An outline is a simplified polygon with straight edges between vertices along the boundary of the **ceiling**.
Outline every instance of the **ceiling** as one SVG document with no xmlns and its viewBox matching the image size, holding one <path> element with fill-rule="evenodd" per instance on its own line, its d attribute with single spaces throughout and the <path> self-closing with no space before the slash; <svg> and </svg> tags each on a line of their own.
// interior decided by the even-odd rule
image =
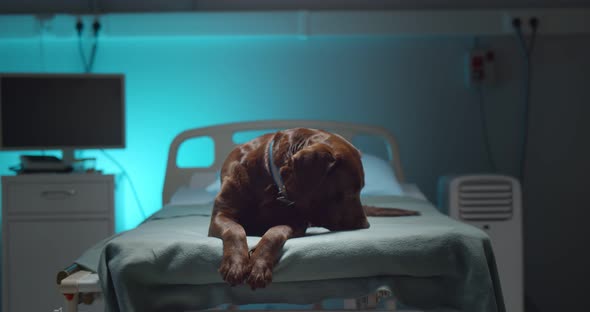
<svg viewBox="0 0 590 312">
<path fill-rule="evenodd" d="M 260 11 L 271 10 L 337 10 L 424 9 L 434 10 L 439 9 L 491 9 L 514 8 L 553 8 L 590 7 L 590 0 L 433 0 L 280 0 L 0 0 L 0 14 L 47 14 L 58 13 L 81 14 L 120 12 L 174 12 L 185 11 L 239 11 L 256 10 Z"/>
</svg>

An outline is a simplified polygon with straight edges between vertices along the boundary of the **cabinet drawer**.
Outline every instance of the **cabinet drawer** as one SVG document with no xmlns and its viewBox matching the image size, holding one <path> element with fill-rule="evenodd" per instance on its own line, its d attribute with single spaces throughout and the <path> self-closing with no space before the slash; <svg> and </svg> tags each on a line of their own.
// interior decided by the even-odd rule
<svg viewBox="0 0 590 312">
<path fill-rule="evenodd" d="M 96 183 L 90 182 L 78 183 L 12 183 L 7 186 L 8 193 L 4 194 L 7 198 L 7 209 L 9 214 L 48 213 L 48 214 L 76 212 L 77 213 L 98 213 L 108 211 L 113 201 L 112 184 L 102 182 Z"/>
</svg>

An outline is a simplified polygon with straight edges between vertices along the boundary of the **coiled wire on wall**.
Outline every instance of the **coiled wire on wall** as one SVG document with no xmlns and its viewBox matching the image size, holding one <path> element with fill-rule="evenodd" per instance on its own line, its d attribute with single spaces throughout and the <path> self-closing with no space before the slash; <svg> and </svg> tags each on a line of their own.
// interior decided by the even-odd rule
<svg viewBox="0 0 590 312">
<path fill-rule="evenodd" d="M 82 37 L 84 25 L 81 19 L 82 18 L 78 18 L 76 25 L 77 35 L 78 33 L 78 48 L 85 72 L 88 73 L 92 72 L 93 67 L 96 55 L 96 52 L 98 48 L 98 37 L 101 26 L 100 22 L 96 17 L 93 23 L 93 42 L 91 50 L 89 59 L 87 61 L 86 55 L 84 51 Z"/>
<path fill-rule="evenodd" d="M 76 28 L 78 36 L 78 47 L 81 60 L 83 64 L 85 73 L 90 73 L 92 72 L 98 48 L 99 34 L 101 26 L 98 16 L 97 0 L 93 0 L 93 9 L 95 17 L 92 25 L 93 33 L 93 42 L 89 58 L 87 60 L 83 47 L 83 42 L 82 37 L 84 26 L 82 19 L 79 17 L 76 23 Z M 139 199 L 134 183 L 122 165 L 113 157 L 101 148 L 100 151 L 120 169 L 124 178 L 126 178 L 130 185 L 137 205 L 142 218 L 145 219 L 147 215 Z"/>
<path fill-rule="evenodd" d="M 98 5 L 97 0 L 91 0 L 88 2 L 92 2 L 92 6 L 91 10 L 93 11 L 95 17 L 92 25 L 93 33 L 93 41 L 92 45 L 89 59 L 87 61 L 86 55 L 84 51 L 83 44 L 83 34 L 84 24 L 81 18 L 79 16 L 75 26 L 77 31 L 78 39 L 78 48 L 81 60 L 83 63 L 84 71 L 87 73 L 93 72 L 92 71 L 98 47 L 98 39 L 101 26 L 100 22 L 98 18 Z"/>
<path fill-rule="evenodd" d="M 532 31 L 530 41 L 528 46 L 523 34 L 521 25 L 522 23 L 520 19 L 516 18 L 513 20 L 512 25 L 519 41 L 523 59 L 523 117 L 522 141 L 519 166 L 519 177 L 521 182 L 524 186 L 525 179 L 525 175 L 527 154 L 528 138 L 530 118 L 531 78 L 532 69 L 531 58 L 533 51 L 539 22 L 538 19 L 533 17 L 528 21 Z"/>
<path fill-rule="evenodd" d="M 144 210 L 139 199 L 139 197 L 134 184 L 133 183 L 127 172 L 121 164 L 113 157 L 104 150 L 100 149 L 101 152 L 112 162 L 120 169 L 123 176 L 123 177 L 127 179 L 131 187 L 134 197 L 139 209 L 139 211 L 144 221 L 148 217 Z"/>
<path fill-rule="evenodd" d="M 487 157 L 491 172 L 494 173 L 497 171 L 497 167 L 494 158 L 491 146 L 488 124 L 487 123 L 487 115 L 484 100 L 483 88 L 480 84 L 476 89 L 478 99 L 482 131 L 482 135 L 485 149 Z M 475 36 L 473 46 L 475 48 L 479 48 L 479 38 Z"/>
</svg>

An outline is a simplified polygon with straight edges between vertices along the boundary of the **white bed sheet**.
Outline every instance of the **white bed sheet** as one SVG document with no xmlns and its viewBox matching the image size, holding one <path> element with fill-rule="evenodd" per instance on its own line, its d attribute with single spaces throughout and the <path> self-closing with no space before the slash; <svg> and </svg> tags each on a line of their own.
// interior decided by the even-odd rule
<svg viewBox="0 0 590 312">
<path fill-rule="evenodd" d="M 273 274 L 273 287 L 253 293 L 246 287 L 232 288 L 223 283 L 217 271 L 222 248 L 220 240 L 207 237 L 207 228 L 210 218 L 211 203 L 194 206 L 169 205 L 140 226 L 112 239 L 104 247 L 100 246 L 90 260 L 96 262 L 96 254 L 102 254 L 99 263 L 77 260 L 83 267 L 98 268 L 104 296 L 114 306 L 113 311 L 147 311 L 147 307 L 164 306 L 173 302 L 197 309 L 213 307 L 224 303 L 247 304 L 259 302 L 284 302 L 285 294 L 289 294 L 289 302 L 303 304 L 322 301 L 326 298 L 355 298 L 374 291 L 382 286 L 388 287 L 405 304 L 431 308 L 441 307 L 435 311 L 504 311 L 490 242 L 486 234 L 477 228 L 458 222 L 442 215 L 427 201 L 411 197 L 421 195 L 418 189 L 408 185 L 406 196 L 367 196 L 364 200 L 369 205 L 400 208 L 421 211 L 421 217 L 393 218 L 372 218 L 371 228 L 363 231 L 346 231 L 308 235 L 286 242 L 281 259 Z M 260 237 L 248 237 L 248 246 L 255 246 Z M 334 242 L 346 242 L 346 252 Z M 467 297 L 464 289 L 469 289 Z"/>
<path fill-rule="evenodd" d="M 204 188 L 200 189 L 187 186 L 183 186 L 176 191 L 167 205 L 186 205 L 201 204 L 212 203 L 216 195 L 213 193 L 209 192 Z"/>
<path fill-rule="evenodd" d="M 212 203 L 216 195 L 215 193 L 209 192 L 206 189 L 192 188 L 188 186 L 183 186 L 175 192 L 170 201 L 167 205 L 188 205 L 201 204 Z M 421 192 L 417 185 L 408 183 L 400 184 L 403 196 L 407 196 L 413 198 L 427 200 L 426 196 Z"/>
</svg>

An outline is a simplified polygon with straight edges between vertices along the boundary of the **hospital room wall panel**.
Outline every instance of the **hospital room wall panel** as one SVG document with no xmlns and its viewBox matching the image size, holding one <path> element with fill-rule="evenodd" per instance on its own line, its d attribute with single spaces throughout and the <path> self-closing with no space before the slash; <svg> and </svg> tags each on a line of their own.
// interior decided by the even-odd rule
<svg viewBox="0 0 590 312">
<path fill-rule="evenodd" d="M 443 174 L 482 171 L 488 170 L 480 128 L 478 98 L 476 93 L 465 87 L 463 73 L 464 52 L 473 45 L 473 38 L 422 38 L 311 38 L 307 40 L 277 37 L 258 39 L 208 39 L 198 40 L 166 38 L 142 40 L 102 40 L 100 44 L 95 65 L 96 72 L 124 72 L 127 78 L 128 146 L 124 151 L 112 150 L 131 176 L 144 182 L 137 185 L 147 213 L 158 209 L 166 147 L 174 135 L 187 128 L 234 121 L 280 118 L 310 118 L 355 121 L 379 124 L 397 133 L 402 147 L 402 158 L 409 180 L 417 183 L 433 201 L 436 177 Z M 80 71 L 82 67 L 75 40 L 4 41 L 2 51 L 7 54 L 1 66 L 3 71 Z M 492 132 L 495 155 L 502 155 L 497 165 L 505 172 L 516 173 L 517 136 L 502 135 L 498 143 L 498 133 L 517 133 L 518 85 L 507 79 L 485 93 L 486 105 L 492 113 L 502 116 L 501 131 Z M 99 163 L 111 170 L 118 170 L 101 155 L 87 152 L 99 158 Z M 508 54 L 502 59 L 513 68 L 519 63 Z M 7 164 L 17 163 L 16 153 L 4 156 Z M 505 42 L 507 53 L 516 52 L 513 42 Z M 497 91 L 509 95 L 489 103 Z"/>
<path fill-rule="evenodd" d="M 384 38 L 311 38 L 307 40 L 277 37 L 258 39 L 215 39 L 193 40 L 183 39 L 101 40 L 95 64 L 96 72 L 124 72 L 127 78 L 128 148 L 124 151 L 112 151 L 124 165 L 129 175 L 137 180 L 140 196 L 148 213 L 158 209 L 166 147 L 174 135 L 186 128 L 234 121 L 282 118 L 310 118 L 355 121 L 379 124 L 398 133 L 402 150 L 402 161 L 407 168 L 409 179 L 420 184 L 430 197 L 434 198 L 434 181 L 437 176 L 459 166 L 467 173 L 485 167 L 485 159 L 480 141 L 482 133 L 468 129 L 478 129 L 478 109 L 475 94 L 463 86 L 463 65 L 464 50 L 472 45 L 472 38 L 424 38 L 406 39 Z M 47 40 L 43 47 L 43 60 L 39 60 L 40 50 L 25 56 L 18 53 L 19 49 L 13 47 L 12 64 L 37 64 L 22 67 L 24 71 L 80 71 L 81 67 L 75 40 Z M 99 157 L 99 163 L 113 170 L 118 170 L 99 154 L 88 153 Z M 40 49 L 39 41 L 28 44 L 28 49 Z M 16 154 L 12 154 L 8 164 L 17 162 Z M 453 155 L 458 151 L 463 154 L 458 158 Z M 18 67 L 6 71 L 19 71 Z M 128 206 L 136 207 L 131 200 Z M 10 48 L 12 43 L 2 43 Z"/>
<path fill-rule="evenodd" d="M 589 288 L 586 281 L 590 276 L 590 253 L 585 242 L 590 233 L 587 222 L 590 218 L 590 200 L 588 196 L 588 177 L 590 173 L 590 122 L 590 95 L 587 91 L 590 80 L 590 63 L 587 57 L 590 53 L 589 37 L 579 36 L 547 37 L 536 46 L 532 101 L 531 137 L 528 152 L 528 166 L 525 178 L 525 227 L 526 283 L 530 293 L 540 307 L 539 311 L 554 311 L 583 310 Z M 552 298 L 544 302 L 540 298 Z"/>
<path fill-rule="evenodd" d="M 407 181 L 418 184 L 431 201 L 435 201 L 436 180 L 441 175 L 453 173 L 489 172 L 482 136 L 478 94 L 464 85 L 464 55 L 474 44 L 474 37 L 313 37 L 306 39 L 276 36 L 268 38 L 149 38 L 126 40 L 101 39 L 94 68 L 96 72 L 121 72 L 126 74 L 127 98 L 127 148 L 107 151 L 119 161 L 133 181 L 145 212 L 149 215 L 160 207 L 167 148 L 175 135 L 188 128 L 237 121 L 268 119 L 326 119 L 369 123 L 383 126 L 397 134 Z M 587 118 L 590 99 L 587 91 L 590 48 L 589 37 L 540 37 L 535 50 L 529 172 L 527 177 L 530 182 L 525 200 L 525 226 L 527 281 L 530 299 L 538 311 L 549 312 L 548 307 L 578 307 L 573 299 L 580 293 L 579 288 L 567 288 L 571 293 L 558 296 L 551 293 L 571 281 L 571 276 L 584 276 L 582 261 L 588 262 L 588 252 L 581 248 L 581 238 L 589 234 L 583 223 L 587 214 L 588 201 L 584 197 L 585 189 L 579 181 L 587 176 L 589 129 L 583 118 Z M 483 90 L 483 101 L 486 106 L 493 154 L 500 172 L 518 175 L 522 105 L 522 62 L 516 39 L 509 37 L 482 37 L 478 44 L 493 48 L 497 57 L 497 83 Z M 0 40 L 0 72 L 78 72 L 82 70 L 76 40 L 36 38 L 28 40 Z M 123 203 L 118 209 L 118 231 L 135 227 L 142 219 L 127 179 L 119 178 L 119 191 L 124 193 Z M 97 165 L 108 173 L 119 173 L 117 166 L 95 149 L 82 152 L 85 157 L 98 157 Z M 26 152 L 0 152 L 0 174 L 11 174 L 7 167 L 18 164 L 18 155 Z M 565 246 L 580 253 L 574 257 L 561 258 L 556 255 L 567 252 Z M 550 227 L 552 237 L 541 236 Z M 89 51 L 91 41 L 87 40 L 84 47 Z M 565 202 L 568 208 L 554 208 Z"/>
<path fill-rule="evenodd" d="M 102 11 L 111 12 L 156 11 L 161 12 L 165 11 L 172 12 L 196 10 L 221 11 L 278 10 L 292 10 L 309 9 L 313 10 L 336 9 L 346 10 L 357 9 L 373 10 L 386 9 L 475 9 L 538 7 L 571 7 L 588 6 L 588 2 L 583 0 L 488 0 L 448 0 L 444 1 L 436 0 L 398 0 L 394 1 L 386 0 L 375 0 L 371 1 L 357 0 L 324 1 L 304 0 L 283 0 L 279 2 L 266 0 L 251 0 L 246 3 L 240 0 L 169 0 L 164 3 L 157 1 L 120 0 L 102 0 L 99 4 Z M 39 1 L 5 0 L 0 3 L 0 11 L 15 13 L 46 12 L 71 12 L 90 11 L 92 6 L 69 0 L 56 0 L 51 3 Z"/>
</svg>

